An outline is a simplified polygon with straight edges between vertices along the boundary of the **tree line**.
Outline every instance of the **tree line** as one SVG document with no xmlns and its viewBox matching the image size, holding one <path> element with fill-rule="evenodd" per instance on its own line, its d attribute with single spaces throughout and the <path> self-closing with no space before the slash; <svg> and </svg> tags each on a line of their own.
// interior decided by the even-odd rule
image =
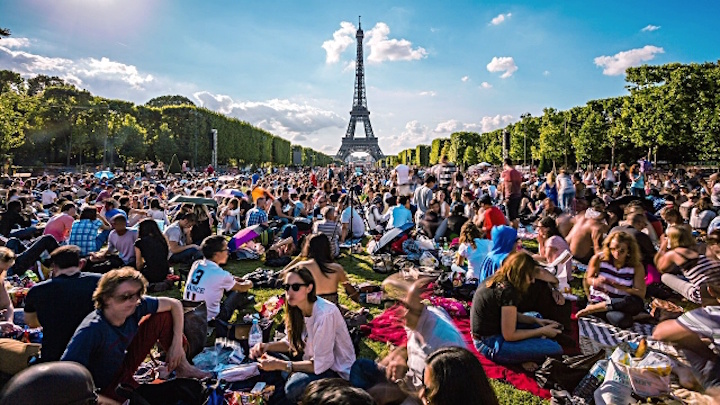
<svg viewBox="0 0 720 405">
<path fill-rule="evenodd" d="M 218 130 L 218 164 L 236 166 L 271 164 L 283 166 L 292 165 L 292 149 L 302 149 L 302 165 L 325 165 L 333 161 L 332 157 L 309 148 L 304 148 L 243 121 L 195 106 L 192 101 L 182 96 L 165 96 L 154 98 L 144 105 L 137 105 L 127 101 L 102 98 L 65 82 L 61 78 L 39 75 L 26 80 L 14 72 L 3 69 L 0 73 L 0 154 L 20 165 L 62 164 L 67 166 L 104 164 L 108 166 L 131 164 L 147 160 L 169 162 L 174 154 L 181 161 L 186 160 L 194 167 L 203 167 L 211 162 L 211 128 Z"/>
<path fill-rule="evenodd" d="M 673 164 L 693 162 L 719 162 L 720 158 L 720 60 L 716 63 L 650 65 L 628 68 L 626 72 L 626 88 L 629 94 L 618 97 L 590 101 L 585 105 L 562 111 L 549 107 L 544 109 L 541 117 L 523 113 L 520 120 L 505 127 L 487 133 L 455 132 L 448 138 L 434 139 L 431 145 L 419 145 L 386 158 L 379 163 L 390 167 L 400 163 L 428 166 L 436 164 L 444 154 L 452 161 L 467 167 L 482 161 L 499 164 L 503 157 L 503 132 L 509 137 L 508 154 L 515 162 L 537 165 L 541 168 L 605 163 L 634 162 L 642 157 L 652 161 Z"/>
</svg>

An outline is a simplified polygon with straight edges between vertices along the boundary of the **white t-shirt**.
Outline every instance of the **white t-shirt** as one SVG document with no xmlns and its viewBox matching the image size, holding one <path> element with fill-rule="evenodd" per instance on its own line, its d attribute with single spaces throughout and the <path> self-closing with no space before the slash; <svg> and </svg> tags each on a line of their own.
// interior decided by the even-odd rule
<svg viewBox="0 0 720 405">
<path fill-rule="evenodd" d="M 43 205 L 46 205 L 53 204 L 57 198 L 57 194 L 51 190 L 49 189 L 45 189 L 41 194 L 41 200 Z"/>
<path fill-rule="evenodd" d="M 395 171 L 397 175 L 397 184 L 399 185 L 403 185 L 408 184 L 409 180 L 409 168 L 408 166 L 403 164 L 398 164 L 400 165 L 396 166 Z"/>
<path fill-rule="evenodd" d="M 711 190 L 712 194 L 711 195 L 711 200 L 714 207 L 720 207 L 720 180 L 714 184 L 712 189 Z"/>
<path fill-rule="evenodd" d="M 185 300 L 198 302 L 205 301 L 207 308 L 207 320 L 215 318 L 219 312 L 220 308 L 220 304 L 225 291 L 231 290 L 235 285 L 235 279 L 230 273 L 224 270 L 213 261 L 206 259 L 195 261 L 188 276 L 183 297 Z"/>
<path fill-rule="evenodd" d="M 359 238 L 363 236 L 365 232 L 365 227 L 364 222 L 360 214 L 354 208 L 348 207 L 341 213 L 341 224 L 349 224 L 351 217 L 351 209 L 352 211 L 352 225 L 353 237 Z"/>
<path fill-rule="evenodd" d="M 302 360 L 313 360 L 314 374 L 320 374 L 330 369 L 339 374 L 343 379 L 348 380 L 351 366 L 356 360 L 355 351 L 344 319 L 336 305 L 318 296 L 318 300 L 314 303 L 312 315 L 304 318 L 305 322 L 305 340 L 306 346 Z"/>
</svg>

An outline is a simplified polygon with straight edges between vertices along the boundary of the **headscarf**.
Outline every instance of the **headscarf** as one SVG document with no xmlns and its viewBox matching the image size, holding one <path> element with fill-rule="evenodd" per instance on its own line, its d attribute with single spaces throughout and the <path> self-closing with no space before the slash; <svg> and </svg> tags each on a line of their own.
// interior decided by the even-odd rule
<svg viewBox="0 0 720 405">
<path fill-rule="evenodd" d="M 482 263 L 479 273 L 479 280 L 483 280 L 492 275 L 499 269 L 507 256 L 515 250 L 517 238 L 517 229 L 504 225 L 492 227 L 491 233 L 493 246 L 489 253 Z"/>
</svg>

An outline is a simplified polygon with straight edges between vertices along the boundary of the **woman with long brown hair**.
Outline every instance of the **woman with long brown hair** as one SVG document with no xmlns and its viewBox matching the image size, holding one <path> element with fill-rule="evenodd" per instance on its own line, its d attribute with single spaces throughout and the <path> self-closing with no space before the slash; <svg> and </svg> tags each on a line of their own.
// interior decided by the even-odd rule
<svg viewBox="0 0 720 405">
<path fill-rule="evenodd" d="M 309 269 L 296 267 L 286 270 L 283 286 L 286 292 L 285 323 L 287 334 L 287 341 L 268 343 L 257 343 L 250 351 L 251 357 L 258 360 L 260 368 L 265 371 L 285 371 L 291 374 L 285 385 L 286 396 L 290 403 L 297 403 L 309 383 L 319 379 L 340 377 L 347 380 L 352 365 L 355 360 L 355 351 L 345 321 L 336 305 L 322 298 L 317 297 L 315 281 Z M 285 361 L 267 354 L 270 352 L 289 352 L 294 355 L 303 354 L 302 361 Z"/>
<path fill-rule="evenodd" d="M 539 318 L 518 312 L 518 306 L 522 298 L 528 291 L 535 280 L 536 272 L 536 263 L 530 255 L 524 252 L 515 252 L 506 257 L 501 268 L 481 284 L 475 293 L 472 304 L 471 321 L 472 335 L 476 349 L 486 357 L 500 364 L 521 364 L 528 369 L 537 368 L 537 362 L 543 361 L 546 357 L 562 354 L 563 350 L 559 344 L 552 339 L 562 332 L 560 324 L 552 320 Z"/>
<path fill-rule="evenodd" d="M 603 250 L 591 258 L 584 280 L 586 293 L 589 298 L 589 303 L 585 309 L 578 311 L 577 317 L 589 315 L 595 313 L 602 313 L 611 324 L 623 328 L 629 328 L 633 322 L 633 317 L 643 310 L 646 290 L 645 277 L 645 271 L 640 259 L 640 251 L 638 245 L 633 236 L 625 232 L 619 231 L 610 234 L 603 243 Z"/>
<path fill-rule="evenodd" d="M 338 286 L 342 285 L 350 298 L 356 300 L 359 298 L 358 293 L 350 283 L 342 265 L 335 262 L 332 256 L 329 238 L 324 234 L 312 234 L 307 240 L 302 251 L 301 256 L 308 259 L 298 262 L 294 267 L 303 268 L 307 268 L 313 276 L 316 282 L 316 295 L 336 304 L 338 303 Z"/>
</svg>

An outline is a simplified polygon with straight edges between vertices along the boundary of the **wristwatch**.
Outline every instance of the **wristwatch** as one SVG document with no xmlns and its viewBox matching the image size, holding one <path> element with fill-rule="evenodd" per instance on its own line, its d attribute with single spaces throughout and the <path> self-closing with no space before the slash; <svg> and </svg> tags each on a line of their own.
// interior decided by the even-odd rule
<svg viewBox="0 0 720 405">
<path fill-rule="evenodd" d="M 293 368 L 291 360 L 286 363 L 286 370 L 288 373 L 292 373 L 293 372 Z"/>
</svg>

